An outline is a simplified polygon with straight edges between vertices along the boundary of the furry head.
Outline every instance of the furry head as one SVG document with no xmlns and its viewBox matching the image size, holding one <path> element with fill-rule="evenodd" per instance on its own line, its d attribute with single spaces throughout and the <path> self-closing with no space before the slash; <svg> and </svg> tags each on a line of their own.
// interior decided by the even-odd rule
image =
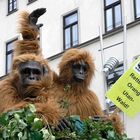
<svg viewBox="0 0 140 140">
<path fill-rule="evenodd" d="M 14 53 L 13 64 L 12 71 L 14 72 L 19 69 L 18 68 L 20 64 L 20 63 L 30 61 L 34 61 L 38 62 L 42 65 L 44 69 L 47 68 L 50 72 L 50 69 L 48 65 L 48 62 L 43 58 L 41 50 L 39 43 L 38 37 L 39 33 L 39 29 L 37 24 L 36 26 L 37 21 L 40 16 L 46 12 L 46 9 L 44 8 L 40 8 L 35 10 L 31 13 L 24 11 L 20 14 L 20 22 L 19 32 L 22 34 L 23 40 L 18 40 L 14 49 Z"/>
<path fill-rule="evenodd" d="M 86 86 L 89 86 L 90 83 L 93 75 L 94 74 L 95 66 L 93 60 L 91 56 L 88 52 L 84 50 L 83 52 L 83 50 L 75 49 L 69 49 L 71 50 L 67 50 L 64 54 L 62 59 L 59 65 L 59 69 L 60 69 L 59 75 L 60 81 L 65 83 L 72 84 L 73 80 L 72 71 L 72 64 L 76 63 L 80 63 L 82 61 L 86 62 L 88 65 L 88 71 L 86 77 L 86 79 L 85 79 L 83 84 Z M 81 87 L 81 84 L 80 85 Z"/>
<path fill-rule="evenodd" d="M 46 87 L 50 85 L 52 81 L 52 73 L 48 65 L 48 61 L 43 58 L 42 53 L 39 42 L 38 38 L 39 34 L 39 26 L 36 24 L 39 17 L 46 12 L 46 10 L 45 8 L 42 8 L 34 10 L 31 14 L 25 11 L 23 11 L 20 15 L 20 20 L 19 25 L 20 23 L 19 32 L 21 34 L 23 38 L 22 40 L 18 40 L 14 49 L 14 55 L 12 69 L 11 76 L 18 80 L 19 74 L 19 67 L 21 63 L 32 61 L 38 62 L 43 68 L 44 73 L 44 77 L 42 77 L 41 81 L 36 83 L 38 84 L 35 86 L 39 89 L 41 89 L 43 86 Z M 41 25 L 43 24 L 38 24 Z M 46 78 L 47 80 L 44 79 Z M 31 91 L 31 86 L 30 89 Z"/>
</svg>

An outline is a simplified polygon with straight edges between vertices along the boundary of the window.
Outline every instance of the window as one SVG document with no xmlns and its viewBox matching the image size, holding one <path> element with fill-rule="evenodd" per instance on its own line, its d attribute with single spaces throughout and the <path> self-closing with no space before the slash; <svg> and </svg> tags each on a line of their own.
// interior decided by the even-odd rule
<svg viewBox="0 0 140 140">
<path fill-rule="evenodd" d="M 77 11 L 74 12 L 64 17 L 63 22 L 64 31 L 63 29 L 64 33 L 64 49 L 69 49 L 67 48 L 75 47 L 77 46 L 79 41 L 78 40 L 78 16 Z"/>
<path fill-rule="evenodd" d="M 10 13 L 17 10 L 17 0 L 8 0 L 8 13 Z"/>
<path fill-rule="evenodd" d="M 105 29 L 106 33 L 108 31 L 110 31 L 116 28 L 121 26 L 122 24 L 122 19 L 121 4 L 121 0 L 104 0 L 104 4 L 105 16 Z"/>
<path fill-rule="evenodd" d="M 11 41 L 6 43 L 6 74 L 10 72 L 11 68 L 12 61 L 13 57 L 13 50 L 14 44 L 17 39 L 15 39 Z"/>
<path fill-rule="evenodd" d="M 135 19 L 140 18 L 140 0 L 134 0 L 134 7 Z"/>
</svg>

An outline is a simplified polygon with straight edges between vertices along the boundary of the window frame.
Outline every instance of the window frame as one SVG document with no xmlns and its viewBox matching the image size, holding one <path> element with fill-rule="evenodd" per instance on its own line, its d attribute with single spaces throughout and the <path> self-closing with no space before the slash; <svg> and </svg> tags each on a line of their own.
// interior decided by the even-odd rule
<svg viewBox="0 0 140 140">
<path fill-rule="evenodd" d="M 16 38 L 11 40 L 6 42 L 6 55 L 5 53 L 6 61 L 5 65 L 6 63 L 5 68 L 5 73 L 8 74 L 9 73 L 8 70 L 8 55 L 12 54 L 13 57 L 13 49 L 12 49 L 8 51 L 8 45 L 12 43 L 13 43 L 19 39 L 17 38 Z"/>
<path fill-rule="evenodd" d="M 12 2 L 10 3 L 10 0 L 8 0 L 8 15 L 13 13 L 17 11 L 18 10 L 17 7 L 17 0 L 12 0 Z M 12 10 L 10 12 L 10 5 L 11 3 L 12 5 Z M 14 9 L 14 2 L 16 2 L 16 7 Z"/>
<path fill-rule="evenodd" d="M 104 0 L 104 19 L 105 23 L 104 21 L 105 25 L 105 32 L 109 32 L 114 30 L 115 29 L 120 28 L 122 25 L 122 9 L 121 0 L 119 0 L 113 3 L 106 6 L 106 0 Z M 117 6 L 120 5 L 121 13 L 121 25 L 117 27 L 114 26 L 116 26 L 116 22 L 114 21 L 116 21 L 115 16 L 115 7 Z M 110 9 L 112 9 L 112 29 L 108 31 L 107 28 L 108 30 L 107 23 L 107 16 L 106 11 Z"/>
<path fill-rule="evenodd" d="M 79 34 L 78 21 L 78 10 L 76 10 L 64 16 L 63 17 L 63 50 L 65 50 L 75 47 L 77 47 L 79 43 Z M 70 47 L 68 48 L 66 48 L 65 43 L 65 30 L 67 29 L 70 28 Z M 65 25 L 65 20 L 66 18 L 72 16 L 70 15 L 75 15 L 73 14 L 77 14 L 77 21 L 74 22 L 68 25 Z M 77 25 L 77 41 L 78 43 L 77 44 L 73 46 L 73 37 L 72 32 L 73 34 L 72 30 L 72 27 L 75 25 Z"/>
<path fill-rule="evenodd" d="M 137 0 L 134 0 L 134 16 L 135 20 L 136 20 L 140 19 L 140 15 L 139 17 L 137 17 L 137 13 L 136 6 L 137 8 L 136 1 Z"/>
</svg>

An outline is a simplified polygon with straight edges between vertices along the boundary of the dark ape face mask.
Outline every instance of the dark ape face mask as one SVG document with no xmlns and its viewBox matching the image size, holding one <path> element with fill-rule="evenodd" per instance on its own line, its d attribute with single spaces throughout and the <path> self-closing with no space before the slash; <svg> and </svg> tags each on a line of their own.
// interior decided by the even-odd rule
<svg viewBox="0 0 140 140">
<path fill-rule="evenodd" d="M 33 83 L 38 81 L 42 79 L 40 78 L 44 75 L 44 71 L 43 66 L 41 66 L 39 62 L 33 61 L 27 61 L 29 62 L 24 62 L 20 64 L 19 69 L 19 80 L 20 78 L 21 85 L 25 87 L 33 84 Z"/>
<path fill-rule="evenodd" d="M 72 66 L 72 68 L 73 78 L 74 78 L 76 82 L 83 82 L 85 80 L 88 69 L 88 64 L 84 61 L 83 60 L 78 63 L 74 63 Z"/>
</svg>

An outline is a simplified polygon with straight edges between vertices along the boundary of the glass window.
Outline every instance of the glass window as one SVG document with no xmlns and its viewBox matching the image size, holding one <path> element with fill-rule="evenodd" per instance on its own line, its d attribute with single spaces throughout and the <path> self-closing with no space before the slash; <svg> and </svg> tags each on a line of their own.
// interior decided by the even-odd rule
<svg viewBox="0 0 140 140">
<path fill-rule="evenodd" d="M 70 35 L 70 28 L 66 28 L 68 29 L 65 29 L 65 49 L 71 48 L 70 47 L 70 40 L 71 42 Z"/>
<path fill-rule="evenodd" d="M 17 8 L 17 0 L 8 0 L 8 13 L 10 13 L 16 10 Z"/>
<path fill-rule="evenodd" d="M 77 11 L 74 12 L 64 17 L 64 49 L 66 49 L 77 46 L 79 41 L 78 38 L 78 16 Z"/>
<path fill-rule="evenodd" d="M 11 66 L 13 58 L 13 50 L 14 44 L 17 39 L 15 39 L 11 41 L 6 43 L 6 74 L 10 72 L 11 70 Z"/>
<path fill-rule="evenodd" d="M 140 18 L 140 0 L 134 0 L 134 7 L 135 15 L 135 19 Z"/>
<path fill-rule="evenodd" d="M 113 20 L 112 13 L 112 9 L 108 9 L 106 12 L 106 19 L 107 29 L 108 31 L 113 29 Z"/>
<path fill-rule="evenodd" d="M 77 13 L 74 14 L 69 16 L 65 18 L 65 24 L 66 26 L 71 24 L 75 22 L 77 22 Z"/>
<path fill-rule="evenodd" d="M 72 28 L 72 34 L 73 40 L 72 38 L 73 42 L 73 46 L 77 45 L 78 43 L 78 25 L 74 25 Z"/>
<path fill-rule="evenodd" d="M 115 8 L 115 24 L 116 22 L 115 27 L 118 27 L 122 25 L 121 22 L 121 6 L 119 5 L 118 4 Z"/>
<path fill-rule="evenodd" d="M 122 25 L 122 19 L 121 4 L 121 0 L 104 0 L 105 4 L 105 8 L 104 6 L 105 12 L 105 31 L 110 31 Z"/>
<path fill-rule="evenodd" d="M 116 2 L 120 0 L 106 0 L 106 4 L 105 2 L 106 6 L 107 6 Z"/>
</svg>

